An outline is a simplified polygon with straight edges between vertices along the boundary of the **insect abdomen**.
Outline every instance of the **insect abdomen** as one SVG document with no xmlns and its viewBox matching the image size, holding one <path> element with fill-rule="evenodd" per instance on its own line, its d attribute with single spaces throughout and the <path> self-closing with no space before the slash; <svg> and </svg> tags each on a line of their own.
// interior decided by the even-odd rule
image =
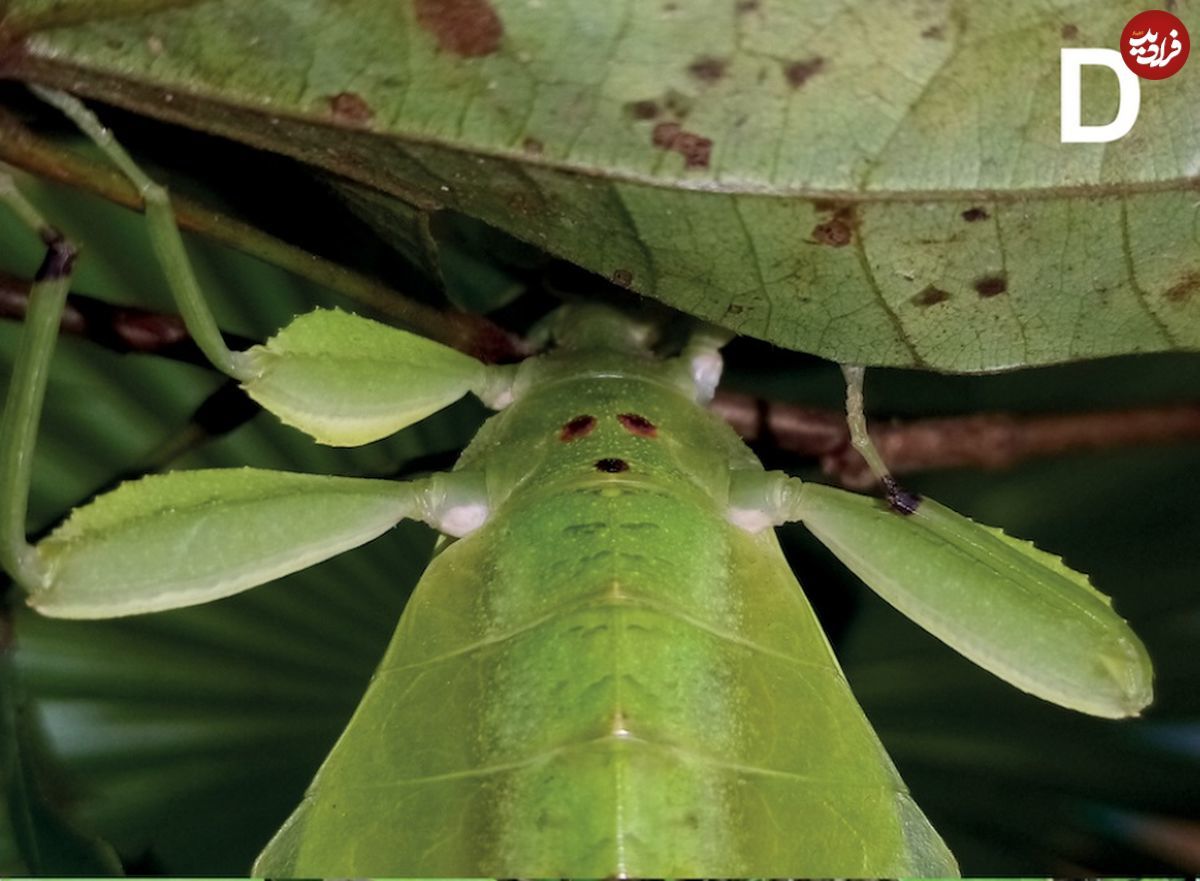
<svg viewBox="0 0 1200 881">
<path fill-rule="evenodd" d="M 850 695 L 825 641 L 771 535 L 752 537 L 726 524 L 712 503 L 678 490 L 616 476 L 589 480 L 568 491 L 512 497 L 512 510 L 445 551 L 427 571 L 363 703 L 296 815 L 268 852 L 293 854 L 291 863 L 265 862 L 255 868 L 306 874 L 353 873 L 500 874 L 555 877 L 785 874 L 943 874 L 954 865 L 941 859 L 940 842 L 902 792 L 902 785 Z M 903 836 L 905 823 L 935 843 L 923 862 Z M 367 799 L 365 789 L 385 789 L 386 797 Z"/>
</svg>

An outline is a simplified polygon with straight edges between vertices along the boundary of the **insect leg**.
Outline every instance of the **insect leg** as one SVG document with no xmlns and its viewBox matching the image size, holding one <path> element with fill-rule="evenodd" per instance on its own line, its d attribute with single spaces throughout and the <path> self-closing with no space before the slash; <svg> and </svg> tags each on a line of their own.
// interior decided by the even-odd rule
<svg viewBox="0 0 1200 881">
<path fill-rule="evenodd" d="M 827 486 L 803 482 L 781 472 L 734 471 L 730 487 L 729 521 L 751 532 L 798 519 L 863 582 L 902 613 L 972 661 L 1019 688 L 1061 706 L 1112 719 L 1137 714 L 1152 700 L 1152 669 L 1145 647 L 1127 624 L 1083 575 L 1068 568 L 1059 558 L 926 499 L 908 516 L 900 516 L 877 500 Z"/>
<path fill-rule="evenodd" d="M 723 360 L 719 350 L 734 336 L 731 332 L 713 325 L 705 324 L 698 326 L 692 333 L 680 354 L 680 359 L 686 365 L 695 385 L 697 403 L 706 404 L 712 399 L 723 372 Z"/>
<path fill-rule="evenodd" d="M 473 357 L 417 335 L 337 310 L 316 310 L 299 317 L 265 344 L 238 352 L 229 350 L 200 290 L 177 227 L 166 189 L 149 178 L 79 99 L 59 91 L 31 85 L 33 92 L 65 113 L 133 183 L 143 198 L 152 244 L 180 313 L 195 343 L 218 370 L 240 381 L 245 391 L 280 420 L 313 436 L 320 442 L 340 446 L 361 445 L 394 433 L 472 392 L 497 410 L 511 401 L 515 367 L 486 365 Z"/>
<path fill-rule="evenodd" d="M 82 102 L 67 93 L 31 84 L 30 89 L 40 98 L 59 109 L 104 153 L 137 188 L 145 203 L 145 211 L 152 244 L 170 289 L 190 334 L 208 359 L 225 374 L 244 381 L 252 374 L 242 355 L 229 350 L 213 317 L 204 300 L 177 227 L 166 188 L 149 178 L 137 165 L 112 134 Z"/>
<path fill-rule="evenodd" d="M 899 514 L 909 515 L 916 511 L 920 503 L 918 496 L 902 488 L 891 474 L 869 435 L 865 416 L 863 388 L 865 377 L 864 366 L 842 365 L 842 371 L 847 383 L 847 395 L 846 399 L 847 419 L 852 445 L 863 457 L 871 471 L 882 483 L 890 507 Z"/>
<path fill-rule="evenodd" d="M 108 618 L 186 607 L 221 599 L 306 568 L 379 537 L 404 519 L 420 520 L 450 535 L 463 536 L 483 524 L 488 514 L 483 475 L 471 472 L 439 474 L 406 483 L 245 468 L 177 471 L 127 483 L 76 512 L 36 547 L 39 569 L 47 573 L 30 593 L 29 604 L 46 616 L 89 619 Z"/>
<path fill-rule="evenodd" d="M 27 543 L 25 529 L 36 436 L 49 376 L 49 368 L 70 283 L 76 248 L 53 227 L 48 224 L 18 190 L 12 177 L 0 167 L 0 199 L 46 243 L 47 251 L 31 288 L 24 327 L 18 347 L 4 411 L 0 419 L 0 470 L 6 490 L 0 496 L 0 564 L 24 589 L 31 590 L 41 583 L 42 573 L 33 547 Z"/>
</svg>

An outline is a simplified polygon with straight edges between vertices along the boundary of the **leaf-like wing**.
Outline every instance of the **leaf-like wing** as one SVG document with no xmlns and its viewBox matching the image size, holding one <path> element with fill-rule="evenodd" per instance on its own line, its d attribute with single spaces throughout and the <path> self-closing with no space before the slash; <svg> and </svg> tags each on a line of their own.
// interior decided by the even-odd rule
<svg viewBox="0 0 1200 881">
<path fill-rule="evenodd" d="M 832 488 L 804 484 L 801 517 L 810 530 L 875 591 L 904 614 L 974 662 L 1021 689 L 1058 704 L 1095 715 L 1115 718 L 1138 714 L 1152 699 L 1152 670 L 1147 651 L 1125 621 L 1112 610 L 1110 600 L 1058 558 L 924 498 L 913 515 L 898 515 L 876 500 Z"/>
<path fill-rule="evenodd" d="M 194 470 L 153 476 L 125 484 L 77 511 L 36 548 L 45 570 L 45 587 L 31 594 L 29 603 L 46 616 L 74 618 L 106 618 L 177 608 L 215 600 L 299 570 L 376 538 L 412 511 L 412 484 L 246 468 Z"/>
<path fill-rule="evenodd" d="M 242 385 L 249 395 L 284 422 L 308 433 L 322 443 L 337 446 L 356 446 L 383 438 L 442 409 L 481 385 L 487 369 L 482 363 L 440 343 L 339 310 L 318 310 L 302 315 L 264 345 L 254 347 L 245 354 L 256 376 Z"/>
<path fill-rule="evenodd" d="M 335 869 L 366 876 L 498 874 L 513 877 L 692 877 L 860 876 L 945 877 L 958 874 L 955 860 L 912 798 L 852 695 L 808 602 L 769 531 L 754 536 L 726 524 L 691 497 L 630 489 L 621 497 L 581 491 L 524 503 L 442 551 L 423 576 L 355 714 L 300 804 L 252 868 L 256 877 L 326 876 Z"/>
</svg>

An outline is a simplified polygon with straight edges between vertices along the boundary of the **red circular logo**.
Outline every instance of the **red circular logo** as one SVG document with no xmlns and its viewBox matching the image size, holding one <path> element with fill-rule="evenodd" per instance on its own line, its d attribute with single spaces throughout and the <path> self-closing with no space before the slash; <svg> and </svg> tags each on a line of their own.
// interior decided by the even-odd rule
<svg viewBox="0 0 1200 881">
<path fill-rule="evenodd" d="M 1159 80 L 1172 76 L 1182 68 L 1190 53 L 1190 41 L 1187 29 L 1177 17 L 1165 11 L 1149 10 L 1136 15 L 1126 24 L 1121 36 L 1120 52 L 1127 66 L 1138 76 L 1146 79 Z"/>
</svg>

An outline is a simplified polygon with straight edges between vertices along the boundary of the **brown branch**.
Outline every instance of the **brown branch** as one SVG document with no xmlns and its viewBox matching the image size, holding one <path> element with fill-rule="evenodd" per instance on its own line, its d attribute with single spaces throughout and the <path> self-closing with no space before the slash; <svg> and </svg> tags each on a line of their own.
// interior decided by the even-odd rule
<svg viewBox="0 0 1200 881">
<path fill-rule="evenodd" d="M 85 338 L 107 349 L 121 353 L 132 352 L 159 355 L 170 359 L 208 367 L 210 363 L 191 339 L 180 316 L 133 307 L 120 306 L 80 294 L 70 294 L 66 303 L 60 324 L 60 333 Z M 29 282 L 0 271 L 0 318 L 24 320 L 29 298 Z M 230 348 L 243 349 L 253 345 L 254 341 L 232 334 L 222 334 Z"/>
<path fill-rule="evenodd" d="M 86 339 L 108 350 L 120 353 L 150 354 L 211 369 L 212 365 L 191 338 L 181 318 L 176 315 L 117 305 L 79 294 L 69 294 L 60 323 L 60 333 Z M 214 438 L 232 431 L 255 416 L 261 408 L 248 396 L 241 392 L 235 380 L 223 384 L 199 405 L 188 421 L 203 437 Z M 24 319 L 28 306 L 30 282 L 0 272 L 0 317 L 20 321 Z M 226 333 L 222 336 L 230 348 L 242 350 L 254 345 L 255 340 Z"/>
<path fill-rule="evenodd" d="M 897 475 L 958 468 L 1001 469 L 1031 459 L 1081 451 L 1200 440 L 1200 403 L 1030 416 L 999 413 L 876 424 L 869 431 L 882 457 Z M 711 406 L 749 442 L 761 442 L 819 461 L 823 471 L 850 489 L 869 489 L 877 483 L 860 456 L 851 448 L 844 413 L 768 402 L 736 393 L 719 392 Z"/>
<path fill-rule="evenodd" d="M 872 425 L 870 433 L 889 467 L 898 475 L 958 468 L 1001 469 L 1029 459 L 1080 451 L 1200 439 L 1200 403 L 1035 416 L 987 414 Z M 844 412 L 765 401 L 738 393 L 719 391 L 711 406 L 748 442 L 762 444 L 819 461 L 823 471 L 850 489 L 870 489 L 876 483 L 860 456 L 851 447 Z M 113 351 L 147 353 L 209 367 L 177 316 L 117 305 L 74 294 L 70 295 L 60 331 L 79 336 Z M 220 389 L 191 419 L 210 436 L 232 430 L 257 413 L 256 405 L 233 406 L 232 387 Z M 27 303 L 29 282 L 0 274 L 0 318 L 23 319 Z M 229 346 L 243 350 L 253 341 L 227 336 Z"/>
<path fill-rule="evenodd" d="M 179 228 L 191 231 L 313 281 L 362 304 L 411 329 L 490 363 L 518 360 L 529 353 L 519 339 L 482 316 L 451 310 L 439 310 L 404 296 L 379 281 L 270 236 L 255 227 L 208 208 L 187 197 L 173 194 L 171 201 Z M 89 192 L 121 206 L 140 211 L 144 204 L 134 188 L 124 177 L 106 165 L 83 158 L 36 136 L 0 107 L 0 160 L 43 178 Z"/>
</svg>

